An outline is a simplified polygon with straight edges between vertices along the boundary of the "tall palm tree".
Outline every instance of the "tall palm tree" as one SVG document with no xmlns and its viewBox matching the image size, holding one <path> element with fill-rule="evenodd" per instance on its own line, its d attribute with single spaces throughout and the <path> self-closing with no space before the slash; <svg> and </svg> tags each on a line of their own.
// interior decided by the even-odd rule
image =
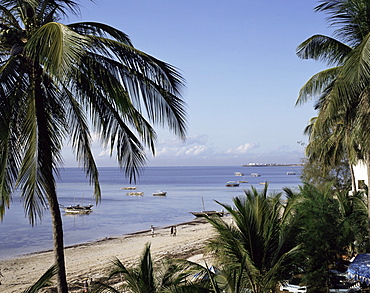
<svg viewBox="0 0 370 293">
<path fill-rule="evenodd" d="M 269 186 L 266 184 L 265 189 L 259 192 L 254 188 L 245 191 L 245 196 L 241 196 L 233 198 L 234 207 L 226 204 L 221 204 L 232 217 L 232 223 L 228 223 L 220 218 L 209 218 L 210 223 L 215 227 L 217 234 L 209 243 L 208 248 L 214 252 L 220 264 L 230 269 L 238 276 L 237 280 L 244 281 L 240 287 L 248 288 L 255 293 L 261 293 L 274 292 L 278 282 L 287 279 L 287 269 L 292 258 L 299 250 L 299 246 L 294 243 L 293 233 L 295 229 L 296 220 L 292 212 L 294 200 L 290 200 L 284 205 L 281 201 L 281 193 L 268 196 L 267 191 Z M 242 278 L 238 272 L 242 272 Z"/>
<path fill-rule="evenodd" d="M 185 104 L 181 98 L 181 90 L 184 85 L 184 80 L 176 68 L 135 48 L 126 34 L 108 25 L 94 22 L 82 22 L 65 25 L 59 21 L 68 13 L 79 14 L 79 6 L 74 0 L 5 0 L 0 2 L 0 191 L 0 218 L 4 216 L 5 209 L 9 206 L 12 194 L 16 187 L 20 189 L 26 212 L 33 225 L 42 214 L 47 205 L 52 216 L 55 260 L 58 265 L 58 292 L 68 292 L 65 273 L 62 223 L 56 191 L 55 178 L 63 162 L 61 152 L 64 143 L 69 139 L 75 153 L 76 159 L 83 167 L 94 187 L 94 196 L 98 203 L 101 195 L 98 178 L 98 171 L 91 148 L 91 129 L 98 133 L 103 145 L 110 148 L 111 154 L 115 152 L 120 167 L 124 169 L 130 180 L 135 180 L 146 160 L 145 151 L 146 145 L 154 154 L 156 135 L 153 124 L 166 126 L 181 138 L 185 138 L 186 126 Z"/>
<path fill-rule="evenodd" d="M 323 1 L 314 9 L 318 12 L 324 12 L 328 14 L 328 24 L 338 27 L 334 33 L 334 38 L 321 35 L 314 35 L 298 46 L 297 53 L 300 58 L 317 60 L 326 62 L 328 66 L 335 66 L 314 75 L 301 89 L 298 97 L 297 104 L 304 103 L 309 97 L 319 97 L 323 101 L 318 114 L 321 123 L 316 127 L 334 127 L 340 121 L 346 123 L 347 133 L 343 142 L 347 144 L 356 141 L 363 155 L 359 159 L 364 159 L 368 169 L 368 178 L 370 183 L 370 143 L 369 128 L 370 108 L 369 98 L 370 72 L 370 0 L 346 0 L 332 1 Z M 369 224 L 369 234 L 370 232 L 370 198 L 368 202 Z"/>
</svg>

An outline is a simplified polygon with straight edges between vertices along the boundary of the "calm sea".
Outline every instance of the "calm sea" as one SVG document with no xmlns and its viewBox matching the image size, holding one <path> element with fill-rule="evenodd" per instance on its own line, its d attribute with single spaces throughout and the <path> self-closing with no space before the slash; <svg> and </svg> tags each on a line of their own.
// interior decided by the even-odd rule
<svg viewBox="0 0 370 293">
<path fill-rule="evenodd" d="M 301 167 L 278 166 L 274 167 L 146 167 L 136 184 L 137 191 L 144 192 L 144 196 L 126 196 L 127 191 L 121 188 L 130 186 L 126 177 L 118 168 L 99 168 L 102 193 L 102 199 L 100 204 L 93 207 L 93 212 L 87 215 L 68 215 L 63 212 L 63 221 L 65 242 L 65 246 L 88 242 L 112 236 L 116 236 L 150 229 L 150 225 L 157 227 L 162 227 L 190 221 L 194 218 L 190 211 L 199 211 L 203 209 L 203 201 L 206 210 L 219 210 L 223 209 L 214 200 L 228 204 L 232 204 L 232 198 L 244 194 L 243 189 L 250 189 L 251 185 L 259 189 L 263 189 L 262 182 L 269 182 L 269 192 L 281 192 L 283 187 L 297 188 L 300 183 Z M 6 211 L 6 215 L 0 226 L 0 259 L 9 259 L 18 255 L 45 250 L 52 249 L 52 243 L 51 222 L 49 214 L 46 210 L 41 221 L 34 228 L 30 225 L 18 196 L 14 196 L 10 209 Z M 63 205 L 95 203 L 92 197 L 92 189 L 82 170 L 75 168 L 66 168 L 60 172 L 61 177 L 57 183 L 59 203 Z M 249 183 L 241 183 L 239 187 L 225 187 L 226 181 L 245 180 Z M 158 190 L 167 191 L 167 197 L 157 197 L 151 195 Z M 235 176 L 234 172 L 242 172 L 246 176 Z M 259 173 L 261 177 L 251 177 L 250 173 Z M 287 175 L 287 172 L 295 172 L 297 175 Z"/>
</svg>

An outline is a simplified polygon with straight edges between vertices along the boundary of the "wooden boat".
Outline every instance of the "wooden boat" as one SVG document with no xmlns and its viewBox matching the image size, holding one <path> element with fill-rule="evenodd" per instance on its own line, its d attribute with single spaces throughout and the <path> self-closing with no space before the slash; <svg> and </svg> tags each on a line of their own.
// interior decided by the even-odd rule
<svg viewBox="0 0 370 293">
<path fill-rule="evenodd" d="M 167 194 L 167 192 L 159 190 L 157 192 L 153 193 L 153 196 L 166 196 Z"/>
<path fill-rule="evenodd" d="M 189 212 L 192 214 L 196 217 L 200 217 L 211 216 L 215 215 L 221 217 L 224 215 L 224 212 L 220 211 L 202 211 L 200 212 Z"/>
<path fill-rule="evenodd" d="M 88 214 L 92 212 L 91 208 L 94 206 L 91 204 L 86 206 L 82 206 L 78 204 L 79 205 L 73 205 L 65 207 L 62 207 L 66 213 L 73 214 Z"/>
<path fill-rule="evenodd" d="M 248 183 L 248 181 L 244 180 L 239 180 L 238 183 Z"/>
<path fill-rule="evenodd" d="M 215 211 L 206 211 L 205 209 L 203 196 L 202 199 L 203 210 L 199 212 L 189 212 L 192 214 L 196 217 L 202 217 L 211 216 L 215 215 L 221 217 L 225 214 L 222 210 L 221 212 Z"/>
<path fill-rule="evenodd" d="M 229 181 L 226 183 L 226 187 L 235 187 L 239 186 L 239 183 L 235 181 Z"/>
<path fill-rule="evenodd" d="M 136 190 L 136 186 L 131 186 L 133 187 L 123 187 L 122 190 Z"/>
<path fill-rule="evenodd" d="M 126 195 L 131 196 L 141 196 L 145 193 L 143 192 L 127 192 Z"/>
</svg>

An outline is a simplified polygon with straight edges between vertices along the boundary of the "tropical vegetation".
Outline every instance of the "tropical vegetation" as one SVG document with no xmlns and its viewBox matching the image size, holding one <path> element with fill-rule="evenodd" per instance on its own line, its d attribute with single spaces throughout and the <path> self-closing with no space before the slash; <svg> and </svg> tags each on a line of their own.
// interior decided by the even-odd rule
<svg viewBox="0 0 370 293">
<path fill-rule="evenodd" d="M 146 161 L 145 147 L 154 153 L 156 136 L 153 124 L 166 126 L 181 138 L 185 138 L 186 126 L 185 106 L 180 94 L 185 82 L 176 68 L 135 48 L 127 35 L 121 31 L 105 24 L 93 22 L 83 22 L 64 24 L 60 22 L 66 14 L 79 15 L 79 5 L 74 0 L 2 0 L 0 4 L 0 148 L 0 216 L 1 220 L 16 188 L 20 190 L 26 212 L 32 225 L 42 216 L 44 209 L 48 207 L 52 217 L 55 259 L 58 267 L 58 292 L 68 292 L 65 273 L 62 223 L 55 183 L 59 167 L 63 166 L 62 149 L 67 142 L 72 145 L 76 159 L 83 167 L 94 188 L 94 196 L 98 204 L 101 196 L 98 167 L 95 163 L 91 147 L 92 131 L 97 133 L 103 145 L 115 155 L 119 165 L 131 180 L 135 180 Z"/>
<path fill-rule="evenodd" d="M 343 0 L 339 1 L 321 1 L 314 11 L 327 13 L 329 24 L 336 27 L 333 37 L 315 35 L 309 38 L 299 45 L 297 49 L 298 56 L 303 59 L 312 59 L 326 62 L 327 66 L 334 66 L 316 74 L 307 81 L 300 91 L 297 104 L 301 104 L 311 98 L 317 98 L 316 108 L 318 112 L 317 117 L 311 122 L 310 137 L 310 142 L 307 148 L 309 156 L 319 159 L 323 165 L 332 165 L 345 158 L 351 166 L 357 164 L 359 160 L 363 160 L 367 166 L 368 172 L 368 179 L 370 179 L 370 154 L 369 125 L 368 121 L 369 111 L 370 60 L 369 48 L 370 44 L 370 0 Z M 370 218 L 370 200 L 368 200 L 368 213 Z"/>
<path fill-rule="evenodd" d="M 174 292 L 182 293 L 191 292 L 204 292 L 208 286 L 205 285 L 210 282 L 201 277 L 208 274 L 207 269 L 198 264 L 183 260 L 169 259 L 161 263 L 161 265 L 156 267 L 152 259 L 150 249 L 150 244 L 146 244 L 137 266 L 128 268 L 117 258 L 113 260 L 109 275 L 106 280 L 100 281 L 94 284 L 92 290 L 94 292 L 122 292 L 143 293 Z"/>
<path fill-rule="evenodd" d="M 232 219 L 231 225 L 219 218 L 210 218 L 209 220 L 218 232 L 217 237 L 210 241 L 208 245 L 211 250 L 216 254 L 220 266 L 239 272 L 243 281 L 244 288 L 250 288 L 252 293 L 274 292 L 277 283 L 286 279 L 289 272 L 288 268 L 292 264 L 293 256 L 298 253 L 300 249 L 300 245 L 294 241 L 295 237 L 297 217 L 293 212 L 294 205 L 296 204 L 295 198 L 290 198 L 284 205 L 281 199 L 281 193 L 275 194 L 268 196 L 268 184 L 266 184 L 263 190 L 259 192 L 253 186 L 251 190 L 245 191 L 245 196 L 235 197 L 233 200 L 234 207 L 226 204 L 221 204 L 224 209 L 231 215 Z"/>
<path fill-rule="evenodd" d="M 370 247 L 370 200 L 354 188 L 355 179 L 352 166 L 362 160 L 366 162 L 370 179 L 369 97 L 370 69 L 370 0 L 319 1 L 315 11 L 329 13 L 328 22 L 338 27 L 333 38 L 321 35 L 312 36 L 297 47 L 297 53 L 300 58 L 324 61 L 332 67 L 313 76 L 300 90 L 297 105 L 316 97 L 317 116 L 312 119 L 306 129 L 310 139 L 306 151 L 308 158 L 302 177 L 303 181 L 298 190 L 284 189 L 284 193 L 268 193 L 268 183 L 261 192 L 253 187 L 243 194 L 232 199 L 233 206 L 218 202 L 230 215 L 227 220 L 217 217 L 207 217 L 217 234 L 207 244 L 207 248 L 217 268 L 213 273 L 206 263 L 202 266 L 182 260 L 169 260 L 159 265 L 153 262 L 149 244 L 145 247 L 137 267 L 126 267 L 118 258 L 112 262 L 113 267 L 106 279 L 95 282 L 92 290 L 96 292 L 239 292 L 268 293 L 277 292 L 279 285 L 288 281 L 307 286 L 308 292 L 328 292 L 332 282 L 330 271 L 344 271 L 349 259 L 358 253 L 366 252 Z M 108 26 L 94 23 L 63 25 L 54 21 L 64 10 L 78 7 L 71 1 L 3 1 L 2 14 L 7 21 L 2 28 L 3 61 L 0 79 L 2 85 L 1 116 L 3 125 L 0 129 L 2 149 L 1 162 L 1 210 L 3 215 L 14 187 L 20 186 L 32 222 L 48 201 L 50 208 L 57 199 L 53 177 L 48 177 L 61 162 L 60 151 L 64 137 L 70 137 L 76 150 L 77 159 L 82 161 L 96 188 L 96 197 L 99 198 L 98 173 L 91 154 L 87 118 L 100 131 L 103 141 L 116 147 L 119 162 L 134 179 L 145 160 L 141 140 L 153 150 L 155 132 L 138 108 L 142 98 L 147 109 L 150 121 L 168 122 L 171 129 L 181 136 L 185 134 L 185 120 L 182 100 L 178 96 L 183 80 L 174 68 L 135 49 L 124 34 Z M 33 290 L 43 287 L 53 272 L 49 272 Z M 52 46 L 61 37 L 66 41 L 66 48 Z M 41 44 L 41 36 L 47 36 L 50 43 Z M 62 66 L 67 59 L 71 66 Z M 23 26 L 15 24 L 22 19 Z M 84 110 L 90 109 L 91 117 Z M 138 140 L 132 129 L 139 135 Z"/>
</svg>

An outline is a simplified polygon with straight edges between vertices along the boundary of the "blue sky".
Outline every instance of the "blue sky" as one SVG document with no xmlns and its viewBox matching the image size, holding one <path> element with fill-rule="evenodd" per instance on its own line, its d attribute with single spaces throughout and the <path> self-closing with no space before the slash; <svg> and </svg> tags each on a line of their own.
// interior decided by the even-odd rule
<svg viewBox="0 0 370 293">
<path fill-rule="evenodd" d="M 300 60 L 295 53 L 296 47 L 303 41 L 314 34 L 332 35 L 333 29 L 328 28 L 324 13 L 315 13 L 313 9 L 319 1 L 282 0 L 278 1 L 217 0 L 98 0 L 96 2 L 82 1 L 82 17 L 77 20 L 103 22 L 118 28 L 129 35 L 135 47 L 175 66 L 181 71 L 187 82 L 183 97 L 187 105 L 189 126 L 186 141 L 182 142 L 166 129 L 157 128 L 158 138 L 155 158 L 148 153 L 148 166 L 242 165 L 253 162 L 262 163 L 297 163 L 304 155 L 304 148 L 297 141 L 307 141 L 303 131 L 309 119 L 315 115 L 311 103 L 295 108 L 295 103 L 300 87 L 316 72 L 325 69 L 325 65 L 312 60 Z M 98 144 L 93 144 L 98 166 L 117 166 L 116 161 L 100 148 Z M 64 153 L 66 167 L 74 165 L 68 146 Z M 71 18 L 69 22 L 77 21 Z"/>
</svg>

